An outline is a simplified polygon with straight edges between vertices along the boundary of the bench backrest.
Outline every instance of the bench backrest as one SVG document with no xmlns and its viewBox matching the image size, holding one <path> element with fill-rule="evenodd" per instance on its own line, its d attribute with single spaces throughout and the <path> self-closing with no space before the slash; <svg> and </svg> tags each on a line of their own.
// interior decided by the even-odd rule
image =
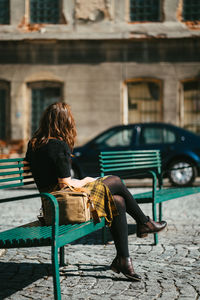
<svg viewBox="0 0 200 300">
<path fill-rule="evenodd" d="M 0 159 L 0 189 L 1 189 L 24 186 L 25 185 L 29 185 L 34 183 L 34 180 L 30 171 L 29 165 L 24 161 L 24 158 L 12 158 L 10 159 Z"/>
<path fill-rule="evenodd" d="M 148 172 L 146 171 L 154 170 L 160 178 L 161 174 L 161 159 L 159 150 L 137 150 L 133 151 L 113 151 L 109 152 L 109 151 L 100 153 L 100 164 L 101 176 L 111 175 L 117 175 L 125 179 L 137 177 L 140 174 Z"/>
</svg>

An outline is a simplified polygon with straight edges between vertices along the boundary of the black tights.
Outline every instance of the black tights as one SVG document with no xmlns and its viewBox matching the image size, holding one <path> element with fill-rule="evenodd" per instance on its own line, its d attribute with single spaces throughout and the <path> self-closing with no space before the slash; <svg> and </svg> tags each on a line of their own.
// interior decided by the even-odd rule
<svg viewBox="0 0 200 300">
<path fill-rule="evenodd" d="M 148 221 L 148 218 L 144 214 L 131 194 L 118 176 L 109 176 L 102 181 L 109 189 L 112 194 L 119 214 L 113 218 L 112 224 L 110 229 L 113 237 L 118 256 L 127 257 L 129 256 L 128 243 L 128 228 L 126 216 L 126 212 L 134 218 L 136 222 L 142 224 Z"/>
</svg>

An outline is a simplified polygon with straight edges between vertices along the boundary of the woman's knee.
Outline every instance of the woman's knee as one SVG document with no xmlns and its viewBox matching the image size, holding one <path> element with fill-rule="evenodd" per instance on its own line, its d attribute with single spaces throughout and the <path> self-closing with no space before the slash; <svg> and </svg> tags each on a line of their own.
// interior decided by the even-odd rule
<svg viewBox="0 0 200 300">
<path fill-rule="evenodd" d="M 109 176 L 113 183 L 117 184 L 121 184 L 122 182 L 121 178 L 119 176 L 115 175 L 110 175 L 112 176 Z"/>
<path fill-rule="evenodd" d="M 114 201 L 119 213 L 126 212 L 126 205 L 125 200 L 122 196 L 118 195 L 114 195 L 114 197 L 113 195 Z"/>
</svg>

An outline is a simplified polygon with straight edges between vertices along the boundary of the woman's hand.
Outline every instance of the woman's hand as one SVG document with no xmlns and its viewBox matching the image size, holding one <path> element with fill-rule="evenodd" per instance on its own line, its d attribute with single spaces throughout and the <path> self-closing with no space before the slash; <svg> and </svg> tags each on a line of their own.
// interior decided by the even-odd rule
<svg viewBox="0 0 200 300">
<path fill-rule="evenodd" d="M 88 183 L 95 181 L 97 179 L 90 177 L 86 177 L 80 180 L 76 179 L 73 179 L 70 177 L 66 178 L 58 178 L 58 181 L 60 188 L 66 187 L 64 186 L 69 185 L 75 187 L 73 188 L 78 188 L 82 187 Z"/>
<path fill-rule="evenodd" d="M 96 180 L 96 178 L 89 177 L 86 177 L 80 181 L 83 181 L 84 185 L 88 183 L 92 182 Z"/>
</svg>

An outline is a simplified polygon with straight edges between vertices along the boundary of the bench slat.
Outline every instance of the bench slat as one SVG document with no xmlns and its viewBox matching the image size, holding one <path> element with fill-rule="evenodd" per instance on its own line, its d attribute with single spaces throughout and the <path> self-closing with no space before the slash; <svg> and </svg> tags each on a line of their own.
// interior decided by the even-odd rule
<svg viewBox="0 0 200 300">
<path fill-rule="evenodd" d="M 9 176 L 7 175 L 11 176 L 9 175 L 15 175 L 19 174 L 20 175 L 24 173 L 24 170 L 19 170 L 17 171 L 4 172 L 0 172 L 0 176 Z"/>
<path fill-rule="evenodd" d="M 139 156 L 140 155 L 147 155 L 151 154 L 155 155 L 155 153 L 159 155 L 159 150 L 124 150 L 120 151 L 102 151 L 101 154 L 104 155 L 117 154 L 115 153 L 122 154 L 135 154 Z"/>
<path fill-rule="evenodd" d="M 11 158 L 7 159 L 0 159 L 1 164 L 2 163 L 6 163 L 16 162 L 20 161 L 18 162 L 24 161 L 24 158 Z"/>
<path fill-rule="evenodd" d="M 2 185 L 1 184 L 0 189 L 5 189 L 15 187 L 20 187 L 26 185 L 22 182 L 14 184 L 11 184 L 7 185 L 9 184 Z"/>
<path fill-rule="evenodd" d="M 103 167 L 102 166 L 101 171 L 107 172 L 119 170 L 129 170 L 140 169 L 144 169 L 146 170 L 151 168 L 155 168 L 157 166 L 153 164 L 149 164 L 148 167 L 144 166 L 143 167 L 141 166 L 133 166 L 117 167 L 118 166 L 109 168 Z"/>
<path fill-rule="evenodd" d="M 14 164 L 10 165 L 0 165 L 0 169 L 11 169 L 22 168 L 26 165 L 22 164 L 18 164 L 12 165 Z"/>
<path fill-rule="evenodd" d="M 27 175 L 29 176 L 19 176 L 8 178 L 10 177 L 6 178 L 0 179 L 0 183 L 12 181 L 22 180 L 27 179 L 32 179 L 33 181 L 32 175 Z"/>
</svg>

